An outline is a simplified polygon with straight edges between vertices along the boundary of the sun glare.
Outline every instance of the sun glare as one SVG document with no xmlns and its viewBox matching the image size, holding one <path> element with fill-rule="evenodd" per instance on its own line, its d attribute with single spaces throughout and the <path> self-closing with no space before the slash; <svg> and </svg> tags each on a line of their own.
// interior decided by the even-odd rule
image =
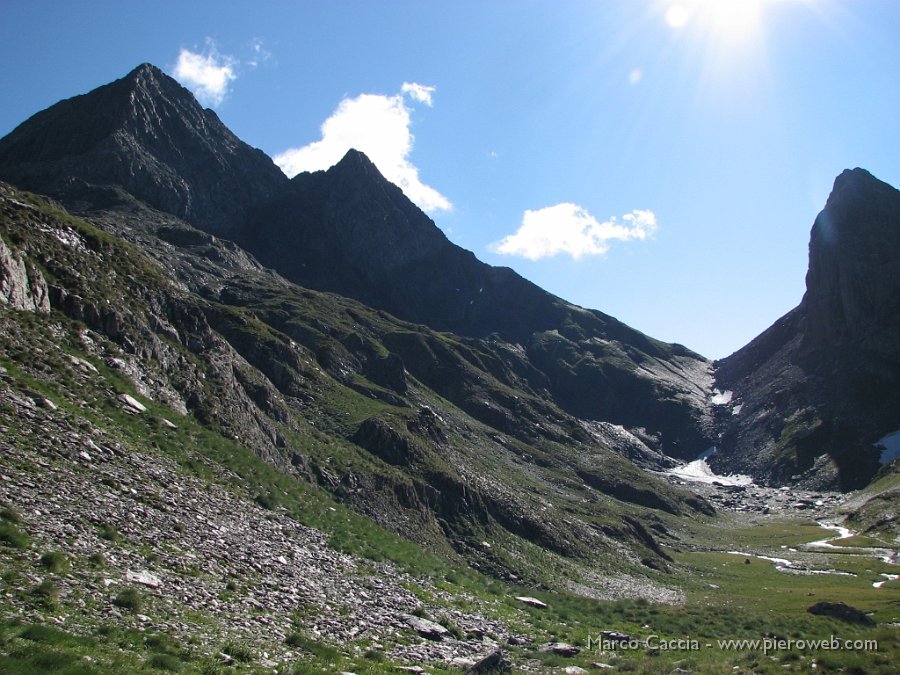
<svg viewBox="0 0 900 675">
<path fill-rule="evenodd" d="M 669 31 L 672 38 L 669 44 L 673 54 L 678 54 L 679 73 L 692 77 L 694 91 L 699 100 L 708 100 L 712 97 L 742 110 L 749 110 L 761 101 L 765 85 L 772 73 L 770 39 L 785 16 L 781 11 L 791 4 L 819 4 L 822 0 L 656 0 L 655 16 Z"/>
<path fill-rule="evenodd" d="M 715 34 L 736 39 L 740 39 L 748 35 L 755 34 L 759 30 L 764 0 L 715 0 L 706 2 L 709 26 Z"/>
<path fill-rule="evenodd" d="M 705 33 L 707 37 L 718 42 L 736 44 L 754 39 L 760 31 L 764 6 L 776 0 L 681 0 L 669 4 L 665 14 L 665 20 L 670 29 L 679 30 L 690 27 Z"/>
</svg>

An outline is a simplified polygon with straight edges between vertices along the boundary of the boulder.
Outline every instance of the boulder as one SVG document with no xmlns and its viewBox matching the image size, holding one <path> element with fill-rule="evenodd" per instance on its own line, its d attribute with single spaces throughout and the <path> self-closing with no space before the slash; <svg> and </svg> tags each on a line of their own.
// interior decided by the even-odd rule
<svg viewBox="0 0 900 675">
<path fill-rule="evenodd" d="M 540 651 L 544 653 L 551 653 L 565 657 L 571 657 L 576 655 L 581 651 L 580 648 L 574 646 L 567 643 L 559 642 L 552 643 L 549 643 L 540 648 Z"/>
<path fill-rule="evenodd" d="M 468 674 L 486 673 L 495 672 L 511 672 L 511 665 L 504 656 L 501 650 L 497 649 L 489 653 L 480 659 L 465 671 Z"/>
<path fill-rule="evenodd" d="M 414 615 L 404 615 L 404 621 L 423 638 L 439 641 L 450 634 L 449 630 L 440 624 Z"/>
</svg>

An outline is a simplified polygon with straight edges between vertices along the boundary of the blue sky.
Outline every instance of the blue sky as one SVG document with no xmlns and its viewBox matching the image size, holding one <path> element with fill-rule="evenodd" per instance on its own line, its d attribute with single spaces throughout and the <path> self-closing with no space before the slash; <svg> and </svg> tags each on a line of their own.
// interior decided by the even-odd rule
<svg viewBox="0 0 900 675">
<path fill-rule="evenodd" d="M 801 300 L 804 288 L 809 230 L 839 171 L 860 165 L 895 186 L 900 184 L 900 3 L 895 0 L 544 0 L 289 2 L 31 2 L 5 2 L 0 34 L 0 134 L 5 134 L 38 110 L 122 76 L 141 62 L 153 62 L 188 85 L 239 137 L 275 157 L 289 171 L 328 165 L 349 142 L 361 147 L 456 242 L 490 264 L 510 266 L 539 285 L 577 304 L 602 310 L 657 338 L 682 343 L 711 358 L 722 357 L 742 346 Z"/>
</svg>

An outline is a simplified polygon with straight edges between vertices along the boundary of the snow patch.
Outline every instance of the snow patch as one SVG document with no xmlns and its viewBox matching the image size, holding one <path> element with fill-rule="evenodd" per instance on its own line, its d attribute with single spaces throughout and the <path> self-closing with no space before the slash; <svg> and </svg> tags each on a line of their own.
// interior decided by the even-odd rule
<svg viewBox="0 0 900 675">
<path fill-rule="evenodd" d="M 741 410 L 742 410 L 743 404 L 737 404 L 732 410 L 732 415 L 736 415 L 740 414 Z"/>
<path fill-rule="evenodd" d="M 886 578 L 884 581 L 877 581 L 872 584 L 874 588 L 882 588 L 884 585 L 886 583 L 897 580 L 900 576 L 896 574 L 889 574 L 883 573 L 879 576 Z"/>
<path fill-rule="evenodd" d="M 900 457 L 900 429 L 885 436 L 874 443 L 875 448 L 882 448 L 880 463 L 884 465 L 899 457 Z"/>
<path fill-rule="evenodd" d="M 729 390 L 721 391 L 715 388 L 709 402 L 713 405 L 725 405 L 731 402 L 733 395 L 733 391 Z"/>
<path fill-rule="evenodd" d="M 748 486 L 753 484 L 753 480 L 750 476 L 738 474 L 722 475 L 715 474 L 710 467 L 705 457 L 674 468 L 665 473 L 690 481 L 709 484 L 716 483 L 733 486 Z"/>
</svg>

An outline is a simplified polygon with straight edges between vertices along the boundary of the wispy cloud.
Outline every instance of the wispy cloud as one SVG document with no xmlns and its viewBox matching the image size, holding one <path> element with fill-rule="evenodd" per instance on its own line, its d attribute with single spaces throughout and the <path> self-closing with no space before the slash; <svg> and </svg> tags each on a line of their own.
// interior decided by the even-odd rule
<svg viewBox="0 0 900 675">
<path fill-rule="evenodd" d="M 342 100 L 335 111 L 321 126 L 322 139 L 304 146 L 287 150 L 275 156 L 274 161 L 289 177 L 304 171 L 325 169 L 337 163 L 349 149 L 354 148 L 366 154 L 386 178 L 401 188 L 409 199 L 428 212 L 447 211 L 452 208 L 450 201 L 434 188 L 422 182 L 417 168 L 409 161 L 415 138 L 411 132 L 411 110 L 407 104 L 405 95 L 430 107 L 435 87 L 404 82 L 400 93 L 394 95 L 366 94 Z"/>
<path fill-rule="evenodd" d="M 499 254 L 518 256 L 534 261 L 564 253 L 576 260 L 585 255 L 601 255 L 607 252 L 611 241 L 642 240 L 652 236 L 657 228 L 656 215 L 650 210 L 635 210 L 623 216 L 620 223 L 615 216 L 601 223 L 583 208 L 573 203 L 562 203 L 536 210 L 526 210 L 521 225 L 517 231 L 490 245 L 488 249 Z"/>
<path fill-rule="evenodd" d="M 424 104 L 430 108 L 433 104 L 432 96 L 437 87 L 423 85 L 415 83 L 404 82 L 401 87 L 401 93 L 408 94 L 415 100 Z"/>
<path fill-rule="evenodd" d="M 229 92 L 230 86 L 237 76 L 236 71 L 237 61 L 232 57 L 220 54 L 212 40 L 207 39 L 205 51 L 195 52 L 185 48 L 181 49 L 172 75 L 192 91 L 199 101 L 205 105 L 216 106 L 221 104 Z"/>
<path fill-rule="evenodd" d="M 246 59 L 246 63 L 250 68 L 255 68 L 270 61 L 274 54 L 266 47 L 264 41 L 259 38 L 253 38 L 250 43 L 250 47 L 251 55 Z"/>
</svg>

